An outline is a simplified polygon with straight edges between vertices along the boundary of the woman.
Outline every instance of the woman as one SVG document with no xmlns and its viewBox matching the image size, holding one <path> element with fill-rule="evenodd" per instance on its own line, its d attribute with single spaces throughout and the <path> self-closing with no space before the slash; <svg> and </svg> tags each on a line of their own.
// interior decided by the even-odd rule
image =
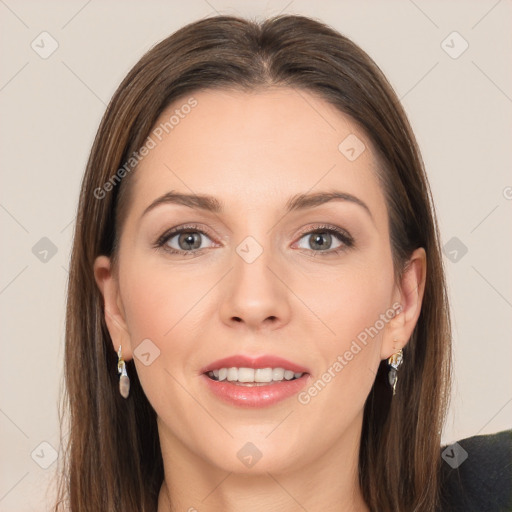
<svg viewBox="0 0 512 512">
<path fill-rule="evenodd" d="M 98 131 L 83 180 L 72 256 L 67 307 L 66 374 L 70 427 L 67 464 L 62 473 L 61 498 L 74 511 L 262 510 L 411 511 L 455 510 L 463 498 L 440 454 L 440 439 L 449 393 L 451 347 L 450 318 L 435 215 L 418 147 L 400 102 L 378 67 L 359 47 L 323 23 L 300 16 L 281 16 L 259 23 L 221 15 L 190 24 L 155 46 L 136 64 L 115 93 Z"/>
</svg>

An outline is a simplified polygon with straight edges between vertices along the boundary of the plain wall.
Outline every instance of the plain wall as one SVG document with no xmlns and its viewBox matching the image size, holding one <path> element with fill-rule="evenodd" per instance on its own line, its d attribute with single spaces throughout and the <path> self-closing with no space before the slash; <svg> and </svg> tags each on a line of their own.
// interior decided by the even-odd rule
<svg viewBox="0 0 512 512">
<path fill-rule="evenodd" d="M 511 317 L 512 182 L 511 169 L 512 58 L 511 1 L 316 1 L 159 1 L 143 2 L 93 1 L 44 2 L 6 0 L 0 3 L 1 65 L 0 73 L 1 157 L 0 221 L 2 237 L 0 285 L 1 329 L 0 416 L 0 511 L 46 510 L 44 495 L 56 465 L 51 459 L 60 446 L 57 405 L 63 365 L 64 317 L 69 256 L 80 183 L 94 135 L 109 99 L 126 73 L 150 47 L 187 23 L 217 13 L 264 17 L 284 12 L 309 15 L 326 22 L 358 43 L 381 67 L 402 100 L 422 150 L 437 210 L 443 244 L 448 244 L 445 259 L 454 325 L 454 385 L 452 403 L 443 439 L 447 443 L 472 435 L 496 432 L 512 426 Z M 47 31 L 59 46 L 47 59 L 38 54 L 51 49 L 51 39 L 42 32 Z M 466 44 L 470 45 L 459 57 L 453 58 Z"/>
</svg>

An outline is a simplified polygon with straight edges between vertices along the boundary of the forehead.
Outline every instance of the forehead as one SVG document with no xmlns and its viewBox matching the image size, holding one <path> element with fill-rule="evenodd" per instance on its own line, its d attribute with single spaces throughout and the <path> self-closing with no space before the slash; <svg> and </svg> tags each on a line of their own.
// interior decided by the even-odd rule
<svg viewBox="0 0 512 512">
<path fill-rule="evenodd" d="M 167 107 L 155 124 L 150 136 L 156 144 L 139 164 L 134 176 L 134 207 L 142 208 L 160 194 L 173 190 L 185 193 L 200 193 L 220 196 L 225 203 L 244 208 L 269 207 L 271 202 L 309 191 L 336 189 L 359 196 L 378 210 L 385 207 L 376 174 L 376 164 L 367 135 L 351 118 L 311 92 L 281 87 L 249 92 L 217 90 L 199 91 L 175 101 Z M 183 106 L 190 104 L 191 97 L 196 105 L 192 108 Z"/>
</svg>

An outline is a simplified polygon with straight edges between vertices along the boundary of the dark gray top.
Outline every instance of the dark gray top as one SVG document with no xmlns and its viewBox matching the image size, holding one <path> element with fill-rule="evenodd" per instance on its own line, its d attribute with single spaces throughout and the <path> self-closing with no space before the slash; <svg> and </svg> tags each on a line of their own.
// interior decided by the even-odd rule
<svg viewBox="0 0 512 512">
<path fill-rule="evenodd" d="M 475 436 L 461 440 L 451 445 L 442 447 L 441 451 L 442 463 L 441 471 L 442 487 L 442 505 L 438 512 L 512 512 L 512 429 L 494 434 Z"/>
</svg>

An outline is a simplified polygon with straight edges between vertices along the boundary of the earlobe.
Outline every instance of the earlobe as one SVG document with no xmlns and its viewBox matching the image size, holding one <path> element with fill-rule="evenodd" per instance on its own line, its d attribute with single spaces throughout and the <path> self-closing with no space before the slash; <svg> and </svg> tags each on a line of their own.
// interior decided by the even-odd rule
<svg viewBox="0 0 512 512">
<path fill-rule="evenodd" d="M 104 310 L 105 320 L 116 354 L 120 346 L 122 346 L 123 357 L 126 361 L 132 358 L 131 344 L 121 300 L 118 282 L 112 270 L 111 259 L 103 255 L 96 258 L 94 265 L 94 274 L 95 280 L 104 300 Z"/>
<path fill-rule="evenodd" d="M 388 358 L 406 345 L 412 335 L 420 314 L 425 287 L 426 271 L 426 251 L 422 248 L 418 248 L 413 252 L 403 273 L 399 288 L 397 290 L 398 302 L 402 305 L 401 310 L 388 324 L 385 332 L 382 346 L 381 359 L 386 359 Z"/>
</svg>

